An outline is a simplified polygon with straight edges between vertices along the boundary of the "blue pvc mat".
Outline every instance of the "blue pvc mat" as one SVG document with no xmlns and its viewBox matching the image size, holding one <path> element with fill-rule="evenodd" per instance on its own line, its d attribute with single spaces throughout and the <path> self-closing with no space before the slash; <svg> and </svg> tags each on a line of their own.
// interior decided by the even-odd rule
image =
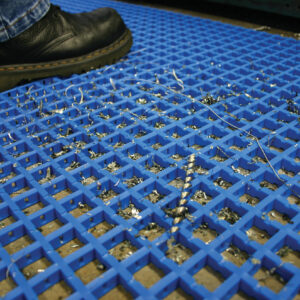
<svg viewBox="0 0 300 300">
<path fill-rule="evenodd" d="M 73 299 L 96 299 L 104 295 L 109 299 L 137 298 L 142 299 L 231 299 L 243 299 L 247 296 L 262 299 L 300 299 L 300 198 L 299 173 L 300 41 L 202 19 L 144 7 L 109 1 L 64 0 L 54 2 L 71 12 L 87 11 L 100 6 L 111 6 L 119 11 L 134 34 L 134 45 L 129 55 L 115 65 L 65 79 L 52 78 L 34 82 L 0 94 L 0 184 L 0 295 L 8 299 L 51 299 L 69 296 Z"/>
</svg>

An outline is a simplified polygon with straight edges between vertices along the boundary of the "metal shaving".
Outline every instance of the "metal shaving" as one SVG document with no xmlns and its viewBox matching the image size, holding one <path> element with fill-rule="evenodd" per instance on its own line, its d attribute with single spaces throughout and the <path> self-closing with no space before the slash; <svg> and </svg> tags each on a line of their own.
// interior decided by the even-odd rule
<svg viewBox="0 0 300 300">
<path fill-rule="evenodd" d="M 128 187 L 129 188 L 134 187 L 134 186 L 143 182 L 143 178 L 135 176 L 133 176 L 133 177 L 124 181 L 124 182 Z"/>
<path fill-rule="evenodd" d="M 93 159 L 95 159 L 103 155 L 101 154 L 103 153 L 97 153 L 91 150 L 88 150 L 89 154 L 90 154 L 90 158 Z"/>
<path fill-rule="evenodd" d="M 118 210 L 118 214 L 125 219 L 129 219 L 133 217 L 137 219 L 141 219 L 141 216 L 139 214 L 139 210 L 133 205 L 135 204 L 130 203 L 128 207 L 125 209 L 120 209 Z"/>
<path fill-rule="evenodd" d="M 224 207 L 219 211 L 218 216 L 219 218 L 226 221 L 231 224 L 233 224 L 237 222 L 240 218 L 240 217 L 237 213 L 233 211 L 228 207 Z"/>
<path fill-rule="evenodd" d="M 109 163 L 105 169 L 110 172 L 114 172 L 118 170 L 121 166 L 115 161 L 114 161 L 110 163 Z"/>
</svg>

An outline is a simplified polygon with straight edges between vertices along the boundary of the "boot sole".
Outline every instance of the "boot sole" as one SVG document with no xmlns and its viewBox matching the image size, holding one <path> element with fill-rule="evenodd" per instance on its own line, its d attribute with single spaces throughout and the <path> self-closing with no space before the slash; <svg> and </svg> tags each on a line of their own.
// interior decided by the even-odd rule
<svg viewBox="0 0 300 300">
<path fill-rule="evenodd" d="M 107 65 L 113 64 L 128 53 L 132 45 L 132 36 L 130 30 L 126 29 L 125 33 L 116 41 L 105 48 L 99 49 L 85 55 L 68 59 L 59 60 L 39 63 L 8 65 L 0 66 L 0 92 L 13 88 L 22 82 L 30 82 L 33 80 L 56 76 L 66 77 L 75 74 L 81 73 Z"/>
</svg>

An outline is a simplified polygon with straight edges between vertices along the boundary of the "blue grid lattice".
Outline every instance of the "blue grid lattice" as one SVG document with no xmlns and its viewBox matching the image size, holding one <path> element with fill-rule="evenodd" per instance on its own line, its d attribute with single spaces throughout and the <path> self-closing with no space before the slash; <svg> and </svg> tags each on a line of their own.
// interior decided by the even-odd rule
<svg viewBox="0 0 300 300">
<path fill-rule="evenodd" d="M 134 44 L 130 54 L 115 65 L 65 79 L 53 78 L 37 81 L 0 94 L 0 217 L 0 292 L 6 290 L 6 299 L 33 299 L 58 283 L 65 282 L 64 294 L 73 299 L 97 299 L 120 285 L 136 299 L 162 299 L 180 289 L 195 299 L 229 299 L 239 292 L 260 299 L 293 299 L 300 292 L 300 235 L 299 138 L 300 46 L 299 41 L 189 16 L 123 3 L 107 1 L 56 0 L 57 4 L 72 12 L 87 11 L 100 6 L 111 6 L 119 11 L 133 33 Z M 135 275 L 150 263 L 164 273 L 149 289 Z M 203 269 L 218 272 L 213 283 L 218 283 L 213 289 L 200 280 Z M 96 260 L 96 275 L 89 282 L 79 271 Z M 30 272 L 26 271 L 42 258 L 44 263 Z M 240 264 L 232 259 L 242 253 L 245 260 Z M 183 199 L 183 213 L 177 213 L 176 208 Z M 185 186 L 189 170 L 193 171 L 189 184 Z M 181 220 L 174 225 L 176 216 Z"/>
</svg>

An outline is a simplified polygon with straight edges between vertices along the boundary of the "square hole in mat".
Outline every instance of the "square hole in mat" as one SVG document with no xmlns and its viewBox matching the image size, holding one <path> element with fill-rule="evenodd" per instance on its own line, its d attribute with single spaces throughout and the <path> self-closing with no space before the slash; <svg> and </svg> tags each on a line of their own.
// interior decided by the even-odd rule
<svg viewBox="0 0 300 300">
<path fill-rule="evenodd" d="M 194 224 L 192 225 L 194 226 L 189 229 L 193 232 L 193 237 L 194 237 L 201 240 L 205 243 L 208 244 L 215 240 L 219 235 L 225 231 L 225 229 L 221 226 L 219 224 L 215 224 L 210 218 L 204 215 L 199 220 L 195 220 Z"/>
<path fill-rule="evenodd" d="M 28 280 L 37 275 L 44 272 L 52 263 L 44 256 L 43 256 L 31 263 L 24 267 L 21 271 L 27 280 Z"/>
<path fill-rule="evenodd" d="M 188 103 L 183 105 L 182 107 L 188 112 L 188 115 L 192 115 L 196 113 L 197 112 L 202 111 L 200 110 L 204 107 L 202 105 L 196 102 L 193 102 L 189 101 Z"/>
<path fill-rule="evenodd" d="M 97 278 L 101 276 L 102 274 L 106 272 L 107 269 L 105 265 L 103 265 L 96 257 L 95 259 L 89 262 L 75 271 L 76 276 L 78 276 L 85 285 Z"/>
<path fill-rule="evenodd" d="M 183 188 L 186 175 L 186 173 L 183 169 L 176 167 L 178 168 L 173 169 L 167 173 L 162 176 L 161 179 L 168 183 L 168 185 L 169 185 L 181 190 Z M 161 182 L 163 182 L 162 180 Z"/>
<path fill-rule="evenodd" d="M 185 127 L 186 125 L 185 129 L 189 128 L 195 130 L 197 130 L 207 125 L 207 122 L 204 122 L 200 120 L 200 119 L 196 117 L 191 117 L 193 118 L 189 118 L 187 122 L 186 120 L 184 123 Z M 193 136 L 195 137 L 195 140 L 198 135 Z"/>
<path fill-rule="evenodd" d="M 95 238 L 99 238 L 100 237 L 111 230 L 117 225 L 113 224 L 112 224 L 105 220 L 102 220 L 101 222 L 92 227 L 88 229 L 88 232 L 92 234 Z"/>
<path fill-rule="evenodd" d="M 205 147 L 209 145 L 211 142 L 207 139 L 201 137 L 197 134 L 191 136 L 190 135 L 186 138 L 183 139 L 182 142 L 185 145 L 190 148 L 192 148 L 197 151 L 200 150 Z"/>
<path fill-rule="evenodd" d="M 60 173 L 55 170 L 52 166 L 45 166 L 47 167 L 42 167 L 32 173 L 32 174 L 36 181 L 37 180 L 39 184 L 51 183 L 52 180 L 61 175 L 60 174 Z"/>
<path fill-rule="evenodd" d="M 223 259 L 229 261 L 239 267 L 242 266 L 255 251 L 256 249 L 250 246 L 249 243 L 244 243 L 243 239 L 236 235 L 234 235 L 229 238 L 225 239 L 218 247 L 217 251 L 222 255 Z"/>
<path fill-rule="evenodd" d="M 300 205 L 300 187 L 297 185 L 292 185 L 289 190 L 285 192 L 283 196 L 288 200 L 289 204 L 291 204 Z"/>
<path fill-rule="evenodd" d="M 259 184 L 261 188 L 268 189 L 272 191 L 276 191 L 279 187 L 283 185 L 283 182 L 278 179 L 275 175 L 267 171 L 265 173 L 261 175 L 254 179 L 259 183 Z"/>
<path fill-rule="evenodd" d="M 210 127 L 203 132 L 205 136 L 209 139 L 214 140 L 219 140 L 227 135 L 227 132 L 218 128 L 214 126 L 213 126 L 211 127 Z M 211 117 L 216 118 L 214 115 Z"/>
<path fill-rule="evenodd" d="M 276 221 L 282 224 L 283 225 L 289 224 L 293 224 L 294 223 L 291 219 L 298 213 L 296 211 L 285 206 L 282 203 L 275 199 L 272 204 L 265 207 L 263 215 L 266 216 L 266 214 L 271 221 Z"/>
<path fill-rule="evenodd" d="M 227 222 L 232 225 L 236 223 L 247 211 L 243 208 L 239 206 L 238 207 L 235 203 L 228 199 L 225 199 L 225 200 L 218 204 L 214 209 L 216 213 L 219 220 L 223 220 Z"/>
<path fill-rule="evenodd" d="M 123 147 L 126 144 L 132 141 L 124 135 L 120 134 L 114 134 L 116 135 L 106 137 L 101 141 L 103 141 L 107 144 L 115 149 Z"/>
<path fill-rule="evenodd" d="M 126 165 L 126 163 L 125 162 L 121 160 L 119 155 L 112 155 L 107 158 L 100 159 L 97 163 L 99 164 L 101 168 L 111 173 L 113 173 L 115 172 Z"/>
<path fill-rule="evenodd" d="M 230 167 L 236 173 L 245 176 L 247 176 L 254 172 L 258 169 L 258 166 L 248 161 L 243 158 L 240 158 L 232 163 Z"/>
<path fill-rule="evenodd" d="M 284 287 L 286 283 L 285 279 L 276 272 L 276 267 L 274 271 L 274 269 L 269 269 L 265 267 L 261 267 L 254 275 L 253 277 L 259 282 L 259 285 L 266 287 L 273 291 L 275 293 L 279 293 Z"/>
<path fill-rule="evenodd" d="M 92 167 L 87 167 L 89 168 L 84 169 L 73 175 L 77 180 L 78 181 L 80 181 L 82 185 L 87 186 L 99 180 L 102 176 L 102 175 L 98 173 L 96 169 Z"/>
<path fill-rule="evenodd" d="M 89 114 L 87 115 L 83 115 L 85 116 L 74 119 L 74 122 L 80 126 L 84 128 L 88 128 L 98 123 L 98 119 L 97 121 L 94 117 L 93 119 Z"/>
<path fill-rule="evenodd" d="M 176 161 L 180 161 L 189 155 L 193 153 L 192 152 L 188 150 L 188 151 L 183 148 L 184 147 L 177 145 L 179 144 L 171 144 L 173 145 L 169 147 L 162 151 L 165 154 L 169 157 Z"/>
<path fill-rule="evenodd" d="M 166 104 L 165 102 L 161 101 L 157 101 L 151 105 L 151 110 L 157 112 L 157 113 L 161 113 L 166 111 L 170 109 L 171 107 L 171 106 Z M 152 118 L 152 122 L 148 122 L 152 125 L 158 120 L 164 120 L 164 118 L 162 117 L 158 117 L 153 119 Z M 170 122 L 166 123 L 169 124 L 170 124 Z"/>
<path fill-rule="evenodd" d="M 37 228 L 44 236 L 46 236 L 59 229 L 63 226 L 64 226 L 64 223 L 63 223 L 57 218 Z M 40 218 L 45 218 L 45 216 L 43 215 L 41 215 Z"/>
<path fill-rule="evenodd" d="M 273 154 L 275 150 L 276 151 L 280 153 L 286 150 L 293 145 L 289 142 L 283 141 L 277 137 L 274 137 L 270 139 L 265 143 L 265 147 L 267 147 L 271 150 L 273 150 Z"/>
<path fill-rule="evenodd" d="M 150 146 L 155 150 L 157 150 L 162 147 L 170 143 L 170 140 L 158 134 L 151 134 L 150 138 L 149 136 L 148 138 L 147 136 L 141 139 L 141 141 L 145 143 L 145 144 Z"/>
<path fill-rule="evenodd" d="M 27 170 L 35 169 L 36 168 L 41 165 L 45 162 L 43 158 L 42 160 L 42 157 L 36 153 L 31 154 L 27 155 L 20 159 L 18 159 L 18 163 Z"/>
<path fill-rule="evenodd" d="M 27 196 L 29 197 L 26 197 L 19 199 L 16 203 L 21 210 L 22 210 L 25 215 L 30 215 L 47 206 L 48 204 L 42 197 L 38 192 L 34 192 L 34 191 Z"/>
<path fill-rule="evenodd" d="M 120 243 L 115 246 L 108 251 L 110 255 L 114 256 L 118 261 L 121 261 L 129 257 L 135 252 L 139 249 L 133 245 L 127 238 Z"/>
<path fill-rule="evenodd" d="M 137 126 L 132 126 L 131 128 L 127 130 L 127 133 L 131 135 L 132 136 L 137 139 L 142 137 L 146 135 L 151 131 L 145 127 L 141 125 L 135 125 Z"/>
<path fill-rule="evenodd" d="M 229 145 L 229 149 L 237 151 L 242 151 L 249 146 L 250 146 L 250 143 L 247 141 L 239 137 L 235 136 L 225 141 L 225 143 L 228 147 Z"/>
<path fill-rule="evenodd" d="M 162 298 L 165 300 L 171 300 L 175 299 L 178 300 L 182 300 L 186 299 L 191 300 L 195 298 L 185 292 L 183 289 L 179 288 L 178 288 L 176 289 L 167 296 L 168 297 Z"/>
<path fill-rule="evenodd" d="M 218 146 L 216 146 L 204 153 L 205 155 L 209 157 L 210 160 L 213 160 L 219 162 L 223 162 L 232 157 L 233 156 L 233 152 L 226 150 L 222 149 L 222 147 Z"/>
<path fill-rule="evenodd" d="M 14 168 L 13 164 L 6 164 L 6 165 L 1 167 L 0 170 L 0 184 L 4 184 L 5 183 L 9 180 L 13 178 L 19 174 L 19 173 L 15 167 Z M 1 165 L 1 161 L 0 163 Z"/>
<path fill-rule="evenodd" d="M 295 162 L 298 163 L 300 162 L 300 150 L 298 147 L 296 150 L 290 153 L 289 158 L 290 156 L 293 160 L 294 159 Z"/>
<path fill-rule="evenodd" d="M 57 161 L 60 166 L 61 167 L 65 169 L 68 172 L 72 171 L 76 169 L 86 163 L 80 158 L 78 154 L 74 153 L 76 154 L 72 154 L 68 155 L 62 160 Z"/>
<path fill-rule="evenodd" d="M 121 152 L 129 158 L 135 161 L 141 158 L 149 153 L 149 151 L 144 148 L 146 147 L 143 147 L 138 144 L 134 144 L 129 146 L 123 149 L 125 150 Z"/>
<path fill-rule="evenodd" d="M 219 195 L 219 194 L 214 188 L 208 187 L 205 183 L 201 182 L 198 184 L 193 186 L 191 190 L 190 189 L 190 194 L 191 200 L 196 202 L 204 206 L 210 202 L 213 199 Z"/>
<path fill-rule="evenodd" d="M 288 129 L 282 133 L 281 134 L 284 138 L 285 140 L 290 141 L 297 143 L 300 140 L 300 136 L 299 132 L 290 128 Z"/>
<path fill-rule="evenodd" d="M 134 279 L 141 283 L 144 287 L 148 289 L 150 288 L 166 275 L 166 274 L 170 272 L 170 269 L 163 264 L 161 264 L 160 260 L 155 256 L 150 253 L 151 254 L 144 256 L 140 257 L 128 267 L 129 271 L 133 274 Z"/>
<path fill-rule="evenodd" d="M 58 201 L 70 195 L 74 192 L 75 192 L 75 188 L 70 184 L 68 180 L 64 179 L 57 181 L 50 186 L 46 188 L 47 192 L 56 200 Z"/>
<path fill-rule="evenodd" d="M 70 140 L 72 143 L 72 147 L 73 145 L 75 149 L 76 148 L 77 151 L 81 151 L 80 150 L 85 148 L 86 145 L 92 143 L 90 142 L 94 142 L 93 141 L 89 135 L 81 133 L 80 133 L 75 136 L 71 137 L 73 138 L 67 139 Z M 91 130 L 90 131 L 91 133 Z"/>
<path fill-rule="evenodd" d="M 108 202 L 122 193 L 124 192 L 124 188 L 122 188 L 120 184 L 120 180 L 115 181 L 117 182 L 110 181 L 112 180 L 108 180 L 97 184 L 96 189 L 95 187 L 91 189 L 92 192 L 105 203 L 108 204 L 111 202 Z"/>
<path fill-rule="evenodd" d="M 54 159 L 55 159 L 64 155 L 70 152 L 71 150 L 70 146 L 69 145 L 65 145 L 60 142 L 55 142 L 55 143 L 46 148 L 44 148 L 45 153 L 50 156 Z"/>
<path fill-rule="evenodd" d="M 6 277 L 6 275 L 4 278 L 0 279 L 0 297 L 4 299 L 5 296 L 11 291 L 15 288 L 17 287 L 17 286 L 13 280 L 10 276 Z"/>
<path fill-rule="evenodd" d="M 23 194 L 24 192 L 24 194 L 32 188 L 32 187 L 28 180 L 24 177 L 22 178 L 20 178 L 14 181 L 9 184 L 8 183 L 4 185 L 3 186 L 3 187 L 10 196 L 12 198 L 14 198 Z"/>
<path fill-rule="evenodd" d="M 113 117 L 117 115 L 117 113 L 113 110 L 109 108 L 104 108 L 106 109 L 102 109 L 98 112 L 98 116 L 103 119 L 106 120 L 108 120 Z"/>
<path fill-rule="evenodd" d="M 252 157 L 251 160 L 253 163 L 257 163 L 266 164 L 268 163 L 266 158 L 260 150 L 259 148 L 259 150 L 250 152 L 248 155 L 250 156 L 248 157 Z M 267 157 L 269 158 L 268 154 Z"/>
<path fill-rule="evenodd" d="M 289 246 L 287 245 L 285 245 L 279 249 L 276 253 L 279 257 L 280 257 L 281 261 L 290 263 L 297 267 L 298 268 L 300 268 L 300 252 L 299 250 L 295 250 Z"/>
<path fill-rule="evenodd" d="M 218 288 L 225 280 L 228 275 L 218 267 L 214 261 L 213 260 L 211 264 L 206 262 L 201 266 L 199 271 L 193 271 L 194 274 L 193 277 L 197 283 L 198 284 L 203 286 L 208 290 L 212 292 Z M 198 266 L 198 268 L 196 270 L 200 268 Z M 223 275 L 227 275 L 226 277 Z M 229 273 L 228 270 L 227 273 Z"/>
<path fill-rule="evenodd" d="M 160 201 L 166 197 L 171 193 L 171 191 L 159 183 L 159 181 L 152 181 L 152 182 L 146 185 L 141 186 L 141 188 L 137 189 L 137 192 L 141 194 L 142 195 L 144 199 L 146 199 L 154 204 Z"/>
<path fill-rule="evenodd" d="M 9 134 L 1 135 L 0 140 L 0 144 L 1 146 L 5 146 L 10 145 L 18 141 L 19 139 L 14 133 L 12 135 L 11 133 L 9 137 Z"/>
<path fill-rule="evenodd" d="M 167 115 L 168 118 L 173 120 L 176 121 L 181 120 L 181 119 L 186 117 L 187 115 L 187 113 L 183 110 L 175 109 L 175 110 L 168 112 Z"/>
<path fill-rule="evenodd" d="M 91 202 L 89 200 L 84 194 L 80 194 L 82 195 L 77 196 L 69 201 L 64 203 L 63 205 L 73 217 L 77 218 L 88 213 L 91 209 L 92 210 L 95 205 Z"/>
<path fill-rule="evenodd" d="M 174 224 L 176 224 L 184 220 L 189 220 L 189 222 L 192 218 L 192 214 L 196 211 L 195 207 L 190 205 L 180 206 L 179 203 L 180 198 L 178 197 L 174 197 L 170 198 L 173 200 L 169 201 L 165 201 L 160 207 L 162 211 L 164 211 L 166 215 L 165 218 L 170 217 L 168 218 L 173 218 Z"/>
<path fill-rule="evenodd" d="M 115 128 L 118 129 L 122 129 L 132 124 L 133 122 L 133 120 L 129 119 L 125 116 L 124 115 L 118 118 L 113 118 L 115 119 L 110 121 Z"/>
<path fill-rule="evenodd" d="M 99 140 L 99 141 L 106 136 L 112 133 L 113 133 L 113 131 L 110 127 L 105 124 L 97 124 L 97 125 L 90 128 L 89 130 L 89 134 L 91 134 L 98 138 Z"/>
<path fill-rule="evenodd" d="M 227 171 L 222 170 L 211 176 L 211 180 L 213 180 L 214 185 L 217 186 L 221 187 L 221 188 L 226 190 L 233 186 L 233 185 L 239 181 L 239 179 L 229 174 Z"/>
<path fill-rule="evenodd" d="M 27 143 L 21 142 L 11 147 L 7 148 L 7 152 L 12 156 L 15 158 L 17 158 L 26 154 L 27 153 L 32 151 L 32 148 L 27 145 Z"/>
<path fill-rule="evenodd" d="M 298 174 L 300 173 L 300 167 L 286 159 L 282 159 L 281 161 L 274 165 L 275 170 L 278 170 L 278 174 L 280 175 L 284 175 L 292 178 L 293 177 Z"/>
<path fill-rule="evenodd" d="M 164 271 L 151 262 L 141 268 L 135 273 L 134 274 L 134 278 L 139 282 L 145 287 L 149 289 L 149 288 L 155 284 L 161 279 L 162 279 L 165 275 Z"/>
<path fill-rule="evenodd" d="M 120 198 L 118 202 L 115 201 L 110 207 L 120 216 L 126 220 L 133 218 L 137 219 L 141 219 L 142 218 L 140 214 L 146 207 L 143 203 L 137 200 L 137 198 L 131 195 L 124 195 L 124 196 Z"/>
<path fill-rule="evenodd" d="M 121 101 L 120 104 L 116 105 L 115 108 L 116 109 L 120 110 L 124 112 L 128 112 L 131 116 L 126 115 L 126 116 L 128 120 L 128 116 L 131 120 L 133 120 L 131 111 L 137 108 L 137 105 L 133 104 L 134 99 L 132 99 L 133 101 L 130 100 L 126 101 Z"/>
<path fill-rule="evenodd" d="M 154 116 L 154 113 L 147 109 L 147 110 L 143 108 L 141 109 L 137 109 L 133 112 L 130 114 L 132 115 L 140 120 L 144 121 Z M 134 133 L 129 131 L 128 130 L 129 134 L 133 134 Z M 150 132 L 148 128 L 147 131 L 148 134 Z M 142 126 L 140 125 L 135 125 L 138 126 Z M 133 127 L 131 128 L 136 128 L 137 127 Z M 135 129 L 133 130 L 136 131 Z"/>
<path fill-rule="evenodd" d="M 143 165 L 145 169 L 155 174 L 156 174 L 162 171 L 170 166 L 170 164 L 167 160 L 162 157 L 157 155 L 154 155 L 150 157 L 146 157 L 148 158 L 142 162 Z"/>
<path fill-rule="evenodd" d="M 0 230 L 5 228 L 10 225 L 16 222 L 16 217 L 14 217 L 14 215 L 11 210 L 8 206 L 7 206 L 0 208 Z"/>
<path fill-rule="evenodd" d="M 119 284 L 107 293 L 98 299 L 105 300 L 120 299 L 125 300 L 134 299 L 130 292 L 127 291 L 123 286 Z"/>
<path fill-rule="evenodd" d="M 42 121 L 42 123 L 47 127 L 45 128 L 51 129 L 55 127 L 59 124 L 62 124 L 64 122 L 62 118 L 57 114 L 56 114 Z"/>
<path fill-rule="evenodd" d="M 65 257 L 73 253 L 78 250 L 84 246 L 84 243 L 80 241 L 76 236 L 75 238 L 69 241 L 60 247 L 55 250 L 63 257 Z"/>
<path fill-rule="evenodd" d="M 141 236 L 143 240 L 145 238 L 146 238 L 151 242 L 161 236 L 166 230 L 166 228 L 169 228 L 169 225 L 163 222 L 162 219 L 155 214 L 153 213 L 154 214 L 144 216 L 139 222 L 135 223 L 134 227 L 139 231 L 137 235 L 134 236 L 137 237 Z"/>
<path fill-rule="evenodd" d="M 183 137 L 188 134 L 189 134 L 189 131 L 187 131 L 178 126 L 172 126 L 174 127 L 165 130 L 165 133 L 166 135 L 175 139 L 178 139 Z"/>
<path fill-rule="evenodd" d="M 240 267 L 242 265 L 248 260 L 249 256 L 249 255 L 246 251 L 242 250 L 236 246 L 232 244 L 230 244 L 228 248 L 227 248 L 221 253 L 224 259 L 231 262 L 236 265 Z"/>
<path fill-rule="evenodd" d="M 240 202 L 246 203 L 252 206 L 255 206 L 266 197 L 267 197 L 267 194 L 255 188 L 250 184 L 246 184 L 244 185 L 233 194 L 237 197 L 239 197 Z"/>
<path fill-rule="evenodd" d="M 138 232 L 138 236 L 141 236 L 146 238 L 151 242 L 161 236 L 166 230 L 155 222 L 151 222 Z"/>
<path fill-rule="evenodd" d="M 38 299 L 40 300 L 59 299 L 64 299 L 68 297 L 73 293 L 73 289 L 63 280 L 61 280 L 50 287 L 40 294 L 38 295 Z"/>
<path fill-rule="evenodd" d="M 94 160 L 102 156 L 109 151 L 105 149 L 107 148 L 102 147 L 104 146 L 103 145 L 98 143 L 88 148 L 85 148 L 83 151 L 84 154 L 88 156 L 91 160 Z"/>
<path fill-rule="evenodd" d="M 166 257 L 172 260 L 179 265 L 183 264 L 186 261 L 191 257 L 193 256 L 193 251 L 191 251 L 196 249 L 190 249 L 190 246 L 188 246 L 182 241 L 177 240 L 176 241 L 174 237 L 172 237 L 167 240 L 165 247 L 164 245 L 165 250 L 166 248 L 165 255 Z"/>
<path fill-rule="evenodd" d="M 236 288 L 233 289 L 236 291 L 231 290 L 231 294 L 234 293 L 230 300 L 250 300 L 259 299 L 260 297 L 260 295 L 258 291 L 257 293 L 254 286 L 254 288 L 250 287 L 248 283 L 243 282 L 243 280 L 241 280 L 239 284 Z"/>
<path fill-rule="evenodd" d="M 67 137 L 74 134 L 75 133 L 79 131 L 73 127 L 73 126 L 69 124 L 65 124 L 63 125 L 58 128 L 56 126 L 55 130 L 57 133 L 58 137 Z"/>
<path fill-rule="evenodd" d="M 23 230 L 23 236 L 18 236 L 18 237 L 4 246 L 2 247 L 11 255 L 19 251 L 20 251 L 33 243 L 35 243 L 34 242 L 28 234 Z M 8 232 L 8 236 L 10 237 L 13 236 L 18 233 L 16 233 L 11 231 L 12 232 Z M 17 234 L 20 235 L 20 232 Z M 12 238 L 9 238 L 9 239 L 10 240 Z"/>
<path fill-rule="evenodd" d="M 139 208 L 130 200 L 128 204 L 126 202 L 118 204 L 119 208 L 117 210 L 117 214 L 126 220 L 128 220 L 132 218 L 140 219 L 141 218 L 140 213 L 142 210 Z"/>
<path fill-rule="evenodd" d="M 44 148 L 45 153 L 50 156 L 54 159 L 62 156 L 70 152 L 71 151 L 71 147 L 69 145 L 65 145 L 60 142 L 56 142 L 51 145 L 50 145 L 46 148 Z"/>
<path fill-rule="evenodd" d="M 277 231 L 278 230 L 271 225 L 264 223 L 263 220 L 255 216 L 254 219 L 249 222 L 245 227 L 245 232 L 250 240 L 256 241 L 258 243 L 262 245 L 266 243 Z"/>
<path fill-rule="evenodd" d="M 148 179 L 148 175 L 146 175 L 141 172 L 136 167 L 133 167 L 129 168 L 125 171 L 121 173 L 118 176 L 126 186 L 127 184 L 127 188 L 132 188 L 142 183 L 146 180 Z"/>
</svg>

